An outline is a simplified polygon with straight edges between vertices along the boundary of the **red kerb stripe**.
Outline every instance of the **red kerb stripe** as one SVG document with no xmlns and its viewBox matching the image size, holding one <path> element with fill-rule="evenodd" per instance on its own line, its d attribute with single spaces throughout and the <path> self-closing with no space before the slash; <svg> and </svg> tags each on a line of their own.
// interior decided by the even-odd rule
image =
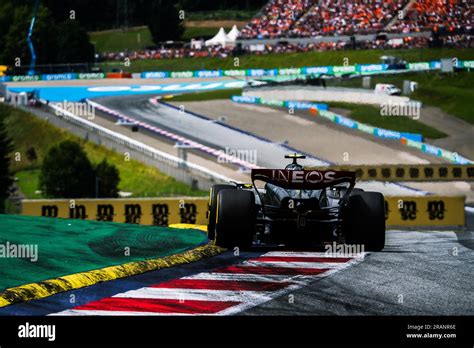
<svg viewBox="0 0 474 348">
<path fill-rule="evenodd" d="M 266 267 L 248 266 L 236 265 L 224 268 L 213 270 L 213 272 L 218 273 L 225 273 L 248 274 L 271 275 L 287 275 L 291 276 L 296 275 L 315 275 L 323 273 L 329 269 L 321 269 L 299 268 L 275 267 Z"/>
<path fill-rule="evenodd" d="M 352 260 L 351 258 L 333 257 L 306 257 L 274 256 L 264 256 L 248 260 L 250 261 L 273 262 L 307 262 L 328 263 L 344 263 Z"/>
<path fill-rule="evenodd" d="M 154 288 L 169 288 L 192 289 L 221 290 L 246 291 L 275 291 L 286 287 L 290 285 L 289 283 L 281 282 L 282 283 L 274 282 L 248 281 L 220 280 L 185 279 L 178 279 L 150 286 Z"/>
<path fill-rule="evenodd" d="M 114 297 L 110 298 L 106 298 L 73 308 L 77 310 L 93 310 L 116 311 L 148 312 L 161 313 L 167 313 L 171 314 L 175 313 L 184 314 L 213 314 L 238 304 L 240 302 L 208 301 L 186 300 L 181 302 L 177 299 L 153 299 L 131 298 L 125 298 Z"/>
</svg>

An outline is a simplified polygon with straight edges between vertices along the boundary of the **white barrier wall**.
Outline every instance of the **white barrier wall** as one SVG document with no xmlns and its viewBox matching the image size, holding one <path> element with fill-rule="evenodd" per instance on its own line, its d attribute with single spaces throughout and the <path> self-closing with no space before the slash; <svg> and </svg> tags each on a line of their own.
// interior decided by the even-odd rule
<svg viewBox="0 0 474 348">
<path fill-rule="evenodd" d="M 410 102 L 410 98 L 399 96 L 391 96 L 379 93 L 374 93 L 373 90 L 368 90 L 348 88 L 301 87 L 295 88 L 290 87 L 278 89 L 279 88 L 264 88 L 246 89 L 243 93 L 244 96 L 251 96 L 269 99 L 305 101 L 330 102 L 341 102 L 378 105 L 390 102 L 394 104 L 404 104 Z"/>
</svg>

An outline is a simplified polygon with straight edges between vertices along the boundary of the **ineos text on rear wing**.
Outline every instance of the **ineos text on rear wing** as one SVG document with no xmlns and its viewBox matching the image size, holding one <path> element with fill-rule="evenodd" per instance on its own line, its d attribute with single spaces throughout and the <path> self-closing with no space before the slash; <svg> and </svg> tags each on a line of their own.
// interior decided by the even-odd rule
<svg viewBox="0 0 474 348">
<path fill-rule="evenodd" d="M 251 174 L 252 182 L 259 180 L 287 189 L 320 189 L 341 183 L 347 182 L 351 184 L 351 186 L 355 185 L 356 173 L 352 171 L 330 171 L 308 170 L 267 169 L 252 169 Z"/>
</svg>

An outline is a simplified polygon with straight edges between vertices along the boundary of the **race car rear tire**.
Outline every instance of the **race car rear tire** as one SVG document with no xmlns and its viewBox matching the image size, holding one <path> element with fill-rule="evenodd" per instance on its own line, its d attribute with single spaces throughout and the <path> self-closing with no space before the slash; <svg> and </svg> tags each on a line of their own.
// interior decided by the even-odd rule
<svg viewBox="0 0 474 348">
<path fill-rule="evenodd" d="M 232 185 L 220 184 L 216 185 L 213 185 L 210 190 L 209 203 L 209 207 L 208 224 L 207 228 L 208 232 L 208 240 L 214 240 L 215 236 L 215 228 L 216 212 L 217 200 L 217 196 L 219 192 L 225 189 L 236 189 L 236 187 Z"/>
<path fill-rule="evenodd" d="M 219 192 L 217 199 L 215 238 L 215 244 L 222 247 L 229 248 L 239 247 L 241 249 L 246 249 L 250 247 L 252 243 L 253 235 L 255 224 L 256 209 L 255 204 L 255 197 L 253 192 L 242 190 L 234 190 L 224 189 Z"/>
<path fill-rule="evenodd" d="M 360 244 L 364 245 L 364 250 L 369 251 L 381 251 L 385 245 L 385 231 L 386 227 L 385 220 L 385 211 L 384 196 L 378 192 L 358 192 L 350 193 L 347 215 L 345 216 L 346 236 L 346 240 L 348 244 Z"/>
</svg>

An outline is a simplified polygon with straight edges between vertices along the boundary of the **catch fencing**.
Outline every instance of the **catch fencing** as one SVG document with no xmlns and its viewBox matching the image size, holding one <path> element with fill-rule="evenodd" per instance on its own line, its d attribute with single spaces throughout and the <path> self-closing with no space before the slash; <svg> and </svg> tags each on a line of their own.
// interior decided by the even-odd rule
<svg viewBox="0 0 474 348">
<path fill-rule="evenodd" d="M 128 154 L 131 159 L 136 160 L 151 166 L 158 168 L 161 172 L 189 185 L 196 189 L 207 190 L 213 185 L 217 183 L 229 182 L 231 179 L 227 177 L 202 166 L 186 161 L 181 158 L 165 153 L 134 139 L 101 126 L 82 117 L 77 116 L 55 104 L 41 101 L 51 112 L 46 112 L 37 108 L 28 108 L 29 111 L 59 127 L 65 129 L 82 138 L 120 153 Z"/>
</svg>

